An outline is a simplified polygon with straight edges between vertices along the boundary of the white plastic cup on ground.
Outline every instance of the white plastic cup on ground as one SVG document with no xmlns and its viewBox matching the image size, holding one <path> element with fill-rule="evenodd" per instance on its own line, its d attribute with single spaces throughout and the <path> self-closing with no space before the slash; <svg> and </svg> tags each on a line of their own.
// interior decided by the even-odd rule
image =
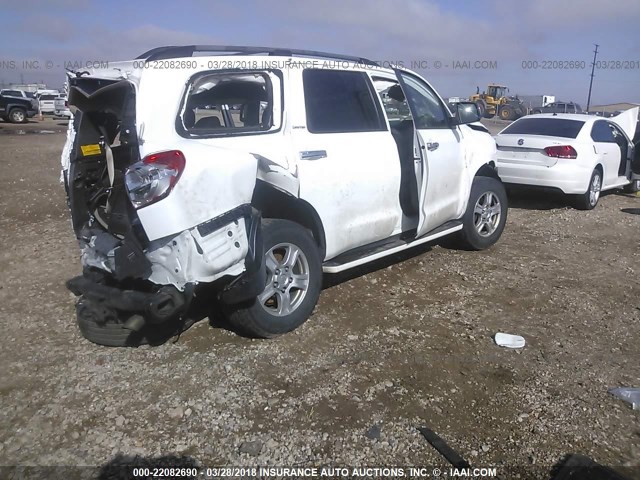
<svg viewBox="0 0 640 480">
<path fill-rule="evenodd" d="M 494 338 L 496 345 L 514 349 L 523 348 L 525 345 L 525 339 L 521 336 L 503 333 L 496 333 Z"/>
</svg>

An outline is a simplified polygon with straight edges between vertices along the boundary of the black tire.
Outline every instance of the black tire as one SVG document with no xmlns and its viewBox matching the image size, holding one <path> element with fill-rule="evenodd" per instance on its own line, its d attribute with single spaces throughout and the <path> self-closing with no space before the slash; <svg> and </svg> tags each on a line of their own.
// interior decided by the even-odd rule
<svg viewBox="0 0 640 480">
<path fill-rule="evenodd" d="M 627 193 L 636 193 L 640 191 L 640 180 L 634 180 L 629 184 L 624 186 L 624 191 Z"/>
<path fill-rule="evenodd" d="M 179 318 L 171 319 L 161 324 L 144 326 L 139 332 L 124 328 L 122 319 L 115 310 L 106 307 L 81 296 L 76 305 L 77 324 L 83 337 L 93 343 L 104 346 L 117 347 L 136 347 L 149 344 L 154 345 L 159 345 L 165 342 L 173 336 L 185 330 L 192 322 L 183 323 Z"/>
<path fill-rule="evenodd" d="M 515 112 L 511 106 L 505 105 L 500 110 L 500 111 L 499 115 L 502 120 L 513 120 L 515 116 Z"/>
<path fill-rule="evenodd" d="M 602 183 L 602 171 L 597 167 L 592 173 L 587 190 L 585 193 L 574 196 L 575 201 L 574 203 L 576 209 L 583 210 L 592 210 L 597 204 L 599 200 Z M 597 193 L 593 190 L 597 190 Z"/>
<path fill-rule="evenodd" d="M 508 207 L 508 200 L 504 186 L 501 181 L 492 177 L 476 176 L 473 183 L 466 212 L 463 217 L 463 228 L 460 233 L 458 239 L 461 247 L 471 250 L 482 250 L 488 248 L 497 242 L 503 232 L 507 217 Z M 481 209 L 483 213 L 476 213 L 476 205 Z"/>
<path fill-rule="evenodd" d="M 76 313 L 78 326 L 83 337 L 88 340 L 99 345 L 116 347 L 133 346 L 137 346 L 148 343 L 140 332 L 135 332 L 124 328 L 122 324 L 119 320 L 115 311 L 100 305 L 92 301 L 81 297 L 76 304 Z"/>
<path fill-rule="evenodd" d="M 476 104 L 480 118 L 484 118 L 486 111 L 486 104 L 482 101 L 477 101 Z"/>
<path fill-rule="evenodd" d="M 23 123 L 27 121 L 27 116 L 25 110 L 24 110 L 20 108 L 12 108 L 9 113 L 8 117 L 10 122 L 13 123 Z"/>
<path fill-rule="evenodd" d="M 226 307 L 226 315 L 231 324 L 246 334 L 256 337 L 271 338 L 294 330 L 309 318 L 318 300 L 322 285 L 322 262 L 317 245 L 309 231 L 298 224 L 290 221 L 277 219 L 265 219 L 262 223 L 265 265 L 267 272 L 267 284 L 263 293 L 251 301 L 241 304 Z M 298 258 L 292 265 L 286 266 L 287 255 L 291 255 L 297 248 Z M 298 276 L 298 280 L 303 286 L 305 272 L 307 276 L 306 288 L 299 288 L 293 285 L 294 276 Z M 285 313 L 287 303 L 292 307 L 290 313 Z M 277 313 L 280 308 L 285 309 L 282 314 Z"/>
</svg>

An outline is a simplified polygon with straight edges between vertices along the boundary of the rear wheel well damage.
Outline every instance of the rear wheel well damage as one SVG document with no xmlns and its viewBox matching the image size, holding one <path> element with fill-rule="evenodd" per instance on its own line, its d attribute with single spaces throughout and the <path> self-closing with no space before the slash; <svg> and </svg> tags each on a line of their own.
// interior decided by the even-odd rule
<svg viewBox="0 0 640 480">
<path fill-rule="evenodd" d="M 284 192 L 263 181 L 257 180 L 252 200 L 252 206 L 261 212 L 263 218 L 274 218 L 288 220 L 292 221 L 308 229 L 311 233 L 318 247 L 321 259 L 324 259 L 326 248 L 325 234 L 321 219 L 315 209 L 307 202 Z"/>
<path fill-rule="evenodd" d="M 474 177 L 478 177 L 479 176 L 495 178 L 495 179 L 500 180 L 500 178 L 497 173 L 495 163 L 492 161 L 488 163 L 481 166 L 475 174 Z"/>
</svg>

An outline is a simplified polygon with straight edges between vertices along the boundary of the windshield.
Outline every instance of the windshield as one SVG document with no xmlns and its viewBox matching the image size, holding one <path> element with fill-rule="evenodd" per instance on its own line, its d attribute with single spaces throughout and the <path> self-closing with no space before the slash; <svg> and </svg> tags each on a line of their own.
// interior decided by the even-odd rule
<svg viewBox="0 0 640 480">
<path fill-rule="evenodd" d="M 571 138 L 576 138 L 578 134 L 584 125 L 584 121 L 573 120 L 558 118 L 524 118 L 518 120 L 502 131 L 500 134 L 508 134 L 531 135 Z"/>
<path fill-rule="evenodd" d="M 489 87 L 488 90 L 488 94 L 493 97 L 496 98 L 500 98 L 506 95 L 506 88 L 504 87 Z"/>
</svg>

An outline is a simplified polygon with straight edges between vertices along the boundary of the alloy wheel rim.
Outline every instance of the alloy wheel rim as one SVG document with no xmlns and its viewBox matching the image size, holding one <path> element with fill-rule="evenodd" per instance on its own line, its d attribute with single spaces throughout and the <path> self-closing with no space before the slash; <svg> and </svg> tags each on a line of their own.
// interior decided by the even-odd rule
<svg viewBox="0 0 640 480">
<path fill-rule="evenodd" d="M 482 194 L 478 199 L 474 208 L 474 225 L 478 234 L 483 237 L 487 237 L 493 234 L 498 227 L 501 217 L 501 206 L 499 198 L 494 192 L 489 191 Z"/>
<path fill-rule="evenodd" d="M 258 297 L 259 303 L 266 312 L 274 316 L 281 317 L 293 313 L 302 303 L 307 293 L 309 286 L 309 262 L 303 251 L 296 245 L 289 243 L 280 243 L 268 250 L 265 254 L 267 273 L 267 282 L 264 290 Z"/>
<path fill-rule="evenodd" d="M 596 174 L 593 178 L 590 186 L 589 195 L 590 205 L 595 206 L 599 198 L 600 193 L 601 189 L 601 180 L 600 176 Z"/>
</svg>

